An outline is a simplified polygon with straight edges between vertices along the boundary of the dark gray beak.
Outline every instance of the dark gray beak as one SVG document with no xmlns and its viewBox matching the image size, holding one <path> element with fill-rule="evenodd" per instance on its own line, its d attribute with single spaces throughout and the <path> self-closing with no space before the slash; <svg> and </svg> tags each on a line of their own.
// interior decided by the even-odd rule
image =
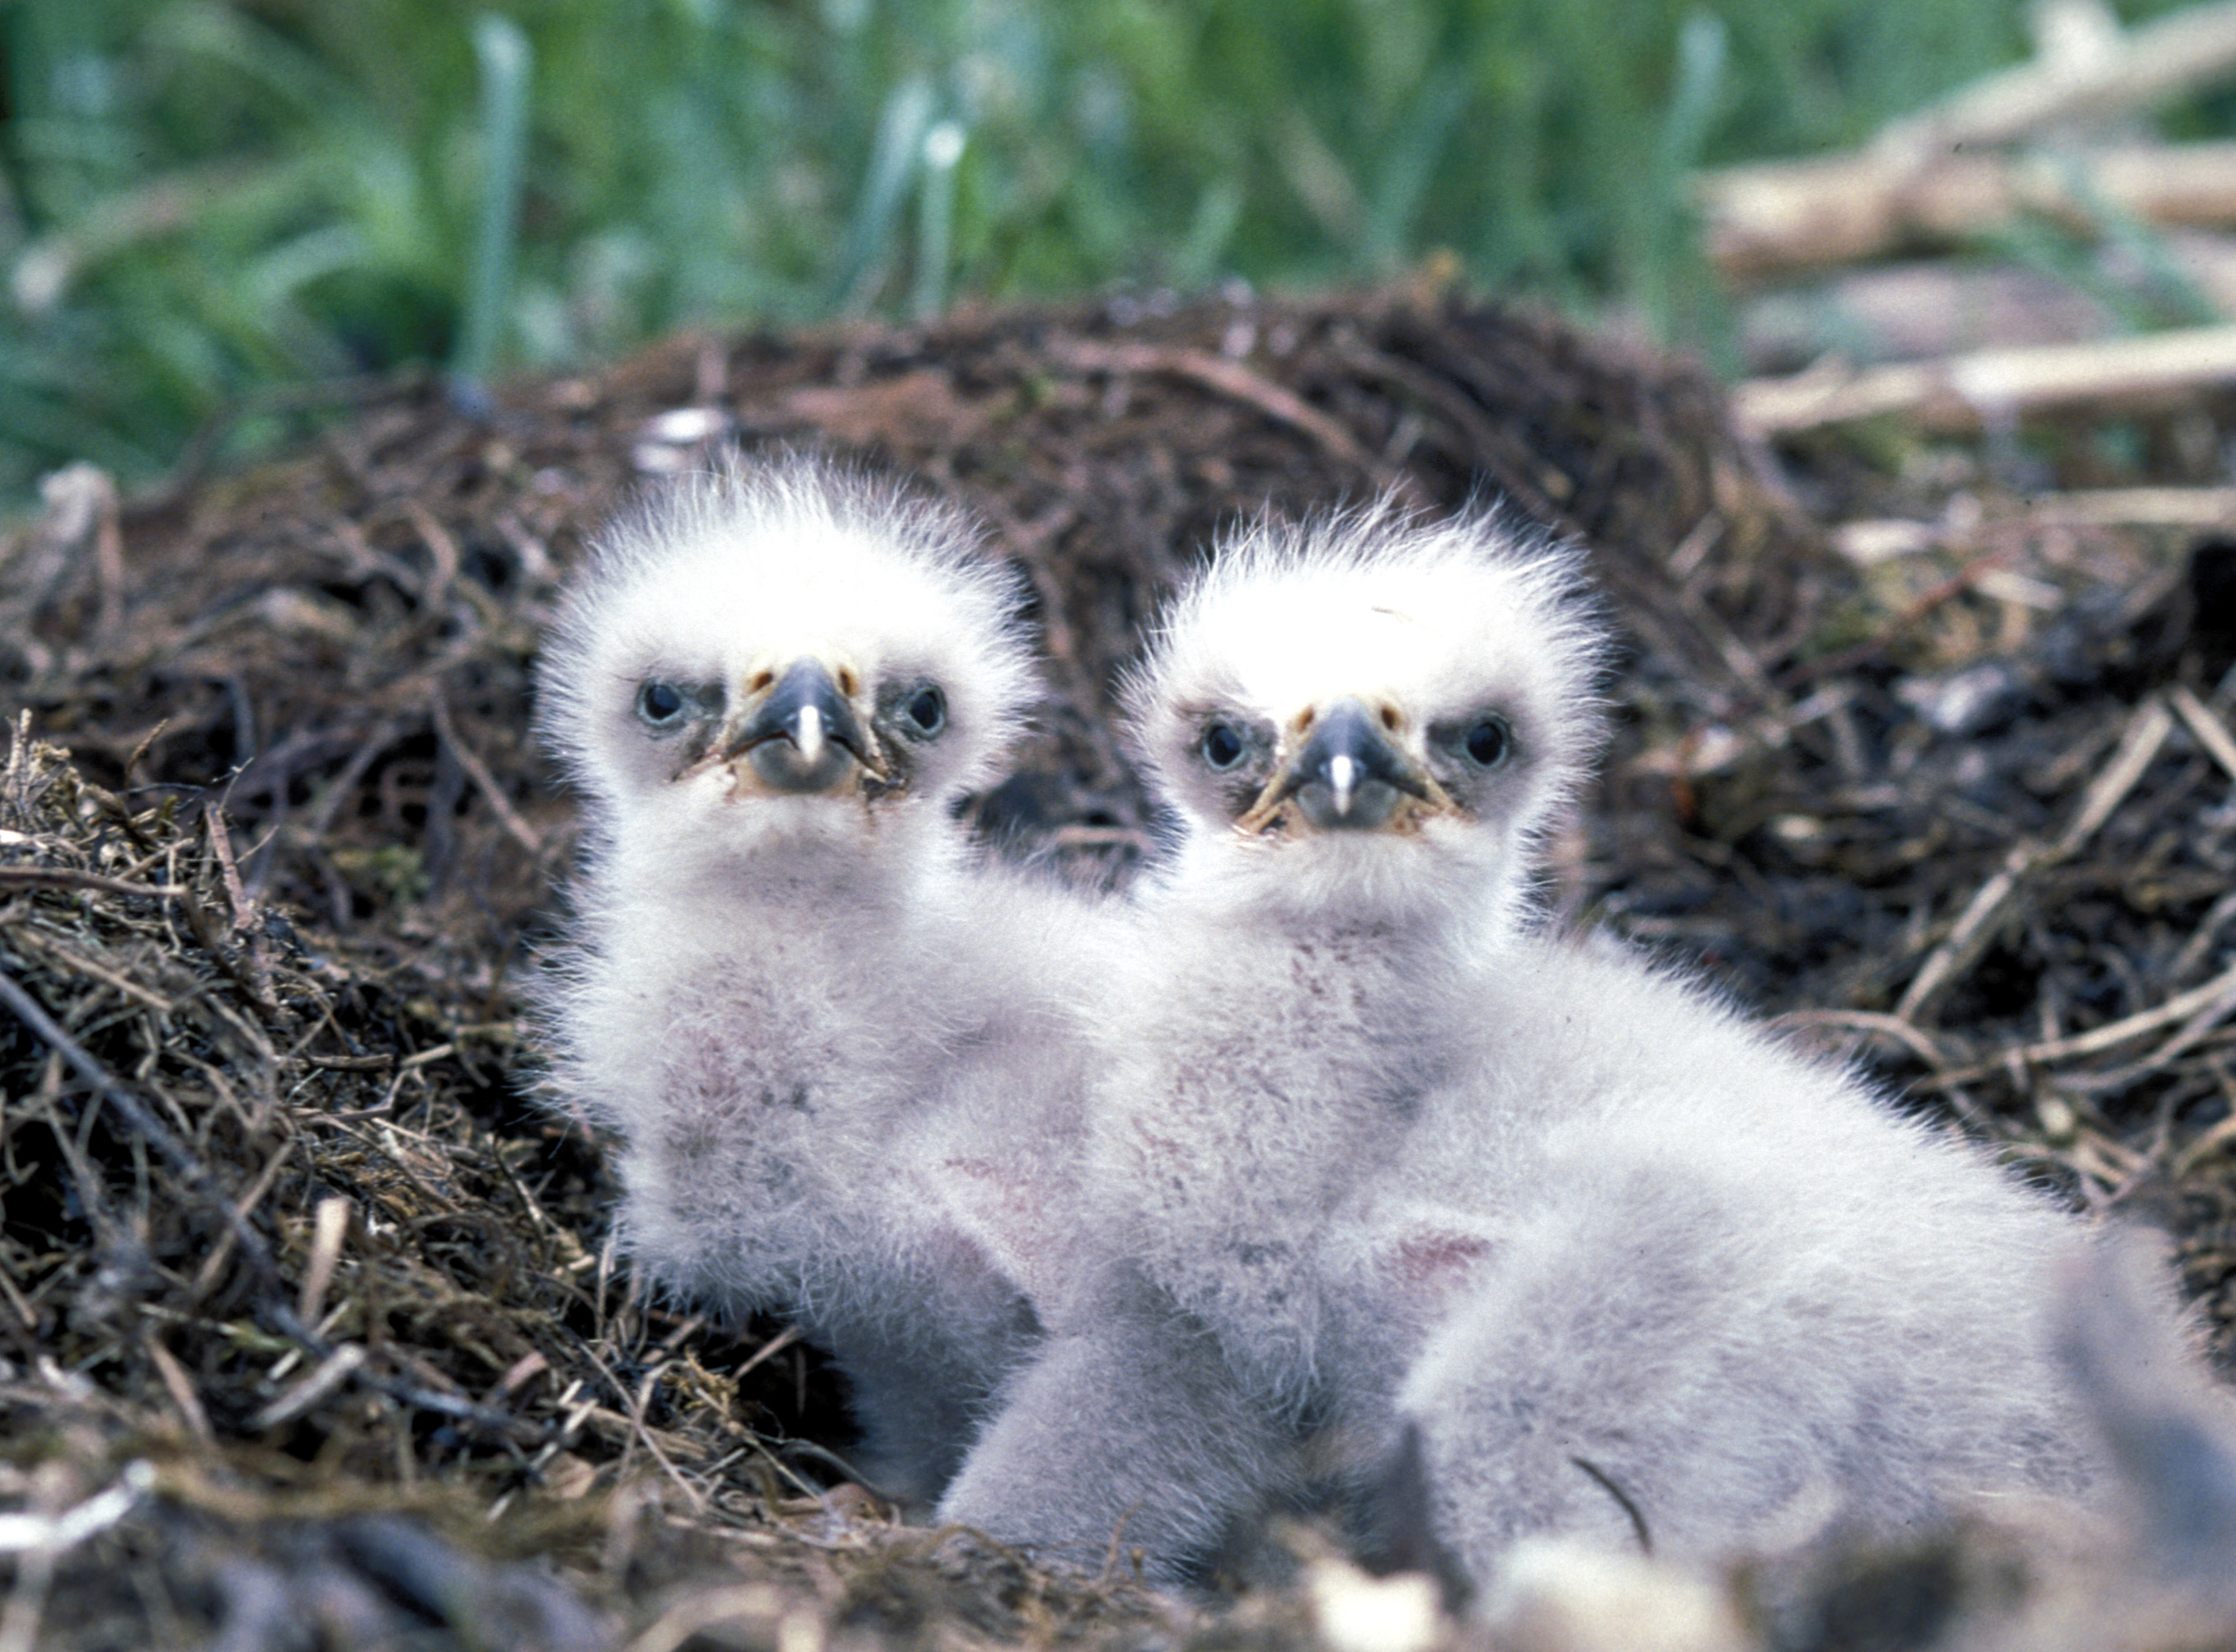
<svg viewBox="0 0 2236 1652">
<path fill-rule="evenodd" d="M 879 768 L 858 718 L 820 661 L 803 657 L 787 668 L 731 743 L 732 754 L 749 756 L 757 777 L 773 791 L 802 794 L 825 791 L 841 782 L 857 762 L 875 772 Z"/>
<path fill-rule="evenodd" d="M 1432 796 L 1430 780 L 1387 737 L 1365 705 L 1346 698 L 1330 705 L 1315 724 L 1308 738 L 1288 764 L 1273 799 L 1277 803 L 1292 797 L 1312 827 L 1322 830 L 1377 829 L 1390 822 L 1405 795 L 1428 802 Z"/>
</svg>

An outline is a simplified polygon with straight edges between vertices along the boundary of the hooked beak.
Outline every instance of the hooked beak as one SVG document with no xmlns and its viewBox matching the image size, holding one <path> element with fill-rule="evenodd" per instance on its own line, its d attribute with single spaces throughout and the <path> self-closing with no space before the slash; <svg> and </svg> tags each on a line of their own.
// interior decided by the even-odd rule
<svg viewBox="0 0 2236 1652">
<path fill-rule="evenodd" d="M 862 722 L 823 664 L 805 656 L 791 665 L 740 725 L 727 731 L 714 759 L 735 766 L 744 759 L 764 787 L 779 793 L 808 794 L 829 790 L 845 779 L 857 764 L 882 779 L 885 772 Z"/>
<path fill-rule="evenodd" d="M 1273 823 L 1291 801 L 1312 827 L 1322 831 L 1370 831 L 1391 825 L 1409 797 L 1431 813 L 1457 807 L 1434 777 L 1391 741 L 1368 709 L 1358 700 L 1346 698 L 1329 705 L 1319 716 L 1307 739 L 1271 779 L 1251 810 L 1237 823 L 1253 832 Z"/>
</svg>

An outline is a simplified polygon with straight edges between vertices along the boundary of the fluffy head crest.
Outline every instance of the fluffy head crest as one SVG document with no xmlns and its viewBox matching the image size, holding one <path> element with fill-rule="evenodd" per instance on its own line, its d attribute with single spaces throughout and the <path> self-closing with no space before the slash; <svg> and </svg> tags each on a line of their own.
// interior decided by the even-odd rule
<svg viewBox="0 0 2236 1652">
<path fill-rule="evenodd" d="M 858 711 L 867 742 L 894 702 L 931 685 L 941 697 L 937 738 L 887 744 L 906 764 L 905 800 L 944 803 L 987 781 L 1034 694 L 1029 657 L 1017 622 L 1016 582 L 980 550 L 978 534 L 960 511 L 831 462 L 795 456 L 764 462 L 733 456 L 616 521 L 600 536 L 546 643 L 539 676 L 538 731 L 575 781 L 593 800 L 612 806 L 678 780 L 680 739 L 662 748 L 647 737 L 645 685 L 673 685 L 690 707 L 739 707 L 798 659 L 813 659 Z"/>
<path fill-rule="evenodd" d="M 1287 845 L 1354 878 L 1378 864 L 1420 866 L 1405 843 L 1430 842 L 1516 875 L 1516 850 L 1528 844 L 1582 783 L 1598 751 L 1601 712 L 1596 688 L 1606 643 L 1575 551 L 1480 510 L 1432 522 L 1386 502 L 1293 526 L 1261 522 L 1242 529 L 1174 604 L 1152 655 L 1128 685 L 1128 698 L 1142 753 L 1170 797 L 1198 823 L 1253 848 Z M 1324 784 L 1317 805 L 1298 764 L 1314 760 L 1310 743 L 1332 714 L 1349 717 L 1358 730 L 1343 749 L 1361 754 L 1342 775 L 1383 773 L 1404 796 L 1369 821 L 1391 829 L 1305 832 L 1300 816 L 1334 825 Z M 1303 808 L 1279 803 L 1284 785 Z"/>
</svg>

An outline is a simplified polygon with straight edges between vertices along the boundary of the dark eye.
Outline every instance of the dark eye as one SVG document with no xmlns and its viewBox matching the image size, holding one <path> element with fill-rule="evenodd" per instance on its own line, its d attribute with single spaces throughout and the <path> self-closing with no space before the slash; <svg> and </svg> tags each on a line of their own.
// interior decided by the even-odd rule
<svg viewBox="0 0 2236 1652">
<path fill-rule="evenodd" d="M 1200 738 L 1199 748 L 1205 762 L 1214 770 L 1231 770 L 1241 759 L 1246 749 L 1240 734 L 1230 725 L 1216 722 L 1206 729 Z"/>
<path fill-rule="evenodd" d="M 636 713 L 648 726 L 658 731 L 670 730 L 681 721 L 687 705 L 687 698 L 683 691 L 675 685 L 655 679 L 642 683 L 636 696 Z"/>
<path fill-rule="evenodd" d="M 1487 769 L 1496 766 L 1505 759 L 1512 748 L 1511 729 L 1503 718 L 1490 714 L 1479 719 L 1467 730 L 1463 741 L 1463 748 L 1469 758 L 1477 765 Z"/>
<path fill-rule="evenodd" d="M 944 726 L 946 712 L 944 693 L 936 686 L 927 685 L 916 692 L 906 703 L 904 714 L 914 731 L 924 738 L 937 735 Z"/>
</svg>

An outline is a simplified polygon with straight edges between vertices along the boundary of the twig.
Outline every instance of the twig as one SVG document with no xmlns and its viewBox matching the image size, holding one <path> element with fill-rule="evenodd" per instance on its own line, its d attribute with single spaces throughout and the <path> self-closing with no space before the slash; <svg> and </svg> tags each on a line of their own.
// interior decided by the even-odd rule
<svg viewBox="0 0 2236 1652">
<path fill-rule="evenodd" d="M 306 1325 L 317 1325 L 323 1309 L 325 1295 L 338 1264 L 349 1225 L 352 1210 L 351 1201 L 338 1194 L 320 1200 L 314 1211 L 313 1240 L 309 1262 L 299 1287 L 297 1314 Z"/>
<path fill-rule="evenodd" d="M 2025 518 L 2032 524 L 2081 527 L 2136 525 L 2211 529 L 2236 524 L 2236 487 L 2141 487 L 2136 488 L 2074 490 L 2038 495 L 2028 501 Z"/>
<path fill-rule="evenodd" d="M 2093 343 L 1992 350 L 1925 363 L 1891 364 L 1846 373 L 1813 370 L 1789 378 L 1747 380 L 1731 392 L 1733 420 L 1753 436 L 1764 437 L 1886 415 L 1904 415 L 1927 429 L 1971 431 L 1995 419 L 2014 417 L 2076 403 L 2103 403 L 2152 400 L 2236 381 L 2236 325 L 2187 329 Z"/>
<path fill-rule="evenodd" d="M 1982 554 L 1919 595 L 1864 640 L 1830 653 L 1801 661 L 1779 673 L 1773 682 L 1778 688 L 1790 691 L 1822 677 L 1839 675 L 1873 659 L 1934 610 L 1976 586 L 1985 574 L 2004 565 L 2011 553 L 2000 549 Z"/>
<path fill-rule="evenodd" d="M 2185 685 L 2178 685 L 2168 693 L 2171 705 L 2203 747 L 2232 778 L 2236 778 L 2236 737 L 2232 737 L 2225 723 Z"/>
<path fill-rule="evenodd" d="M 785 1596 L 772 1583 L 758 1582 L 705 1590 L 688 1596 L 667 1609 L 652 1625 L 629 1643 L 624 1652 L 674 1652 L 701 1638 L 705 1631 L 746 1618 L 763 1631 L 773 1622 L 789 1623 L 791 1616 Z M 755 1644 L 769 1642 L 787 1648 L 802 1637 L 786 1634 L 781 1627 L 774 1636 L 760 1632 L 750 1637 Z M 819 1632 L 815 1644 L 822 1643 L 818 1616 Z"/>
<path fill-rule="evenodd" d="M 2025 878 L 2078 852 L 2135 786 L 2171 733 L 2174 718 L 2156 698 L 2146 701 L 2131 718 L 2114 753 L 2090 786 L 2072 821 L 2053 846 L 2028 838 L 2013 845 L 1995 873 L 1981 886 L 1950 931 L 1921 967 L 1893 1011 L 1897 1019 L 1910 1023 L 1973 963 L 1992 939 L 2007 902 Z"/>
<path fill-rule="evenodd" d="M 1777 1028 L 1798 1028 L 1820 1026 L 1841 1027 L 1880 1034 L 1898 1041 L 1931 1067 L 1937 1069 L 1947 1066 L 1947 1056 L 1928 1035 L 1901 1017 L 1874 1012 L 1834 1008 L 1794 1010 L 1773 1018 L 1768 1025 Z"/>
<path fill-rule="evenodd" d="M 508 834 L 532 856 L 541 853 L 543 836 L 520 816 L 504 794 L 502 787 L 482 758 L 458 735 L 450 717 L 445 698 L 438 685 L 430 690 L 430 705 L 435 731 L 488 803 Z"/>
<path fill-rule="evenodd" d="M 789 1326 L 766 1342 L 742 1364 L 728 1373 L 730 1381 L 737 1381 L 780 1352 L 801 1340 L 803 1334 L 797 1326 Z"/>
<path fill-rule="evenodd" d="M 704 1513 L 707 1503 L 703 1493 L 693 1486 L 658 1444 L 643 1417 L 643 1400 L 622 1384 L 611 1368 L 593 1348 L 584 1346 L 581 1350 L 631 1409 L 626 1421 L 631 1438 L 641 1443 L 665 1472 L 682 1491 L 694 1511 Z M 656 1365 L 647 1375 L 644 1386 L 646 1398 L 664 1367 Z"/>
<path fill-rule="evenodd" d="M 247 1229 L 248 1218 L 276 1183 L 293 1151 L 296 1137 L 292 1134 L 282 1140 L 280 1147 L 261 1170 L 246 1194 L 230 1206 L 233 1220 L 221 1234 L 198 1271 L 190 1291 L 191 1299 L 197 1301 L 207 1296 L 230 1255 L 237 1229 Z"/>
<path fill-rule="evenodd" d="M 15 937 L 18 945 L 26 945 L 70 971 L 102 983 L 161 1015 L 173 1014 L 178 1007 L 172 1001 L 117 973 L 78 954 L 74 949 L 35 928 L 25 927 Z"/>
<path fill-rule="evenodd" d="M 1190 380 L 1217 393 L 1252 406 L 1274 422 L 1290 426 L 1314 439 L 1332 456 L 1368 474 L 1381 486 L 1395 489 L 1413 501 L 1416 490 L 1352 436 L 1344 426 L 1287 389 L 1273 383 L 1237 363 L 1198 349 L 1068 341 L 1050 346 L 1067 364 L 1085 370 L 1116 373 L 1161 374 Z"/>
<path fill-rule="evenodd" d="M 257 1006 L 270 1012 L 278 1008 L 273 988 L 268 945 L 257 914 L 256 904 L 243 885 L 221 810 L 213 806 L 205 808 L 203 818 L 208 838 L 219 865 L 233 913 L 232 929 L 242 938 L 249 965 L 249 980 L 245 983 Z"/>
<path fill-rule="evenodd" d="M 282 1278 L 267 1244 L 218 1185 L 208 1170 L 184 1149 L 167 1127 L 59 1027 L 47 1013 L 5 970 L 0 970 L 0 1000 L 53 1051 L 160 1156 L 194 1196 L 222 1218 L 226 1236 L 249 1263 L 260 1288 L 260 1313 L 274 1328 L 316 1358 L 331 1362 L 334 1346 L 302 1321 L 291 1306 L 278 1297 Z M 395 1380 L 375 1376 L 368 1380 L 399 1402 L 508 1432 L 520 1429 L 521 1419 Z M 96 1183 L 83 1190 L 89 1207 L 97 1206 L 102 1192 Z"/>
<path fill-rule="evenodd" d="M 2220 77 L 2236 67 L 2236 3 L 2220 0 L 2215 3 L 2191 4 L 2147 25 L 2110 37 L 2105 49 L 2080 57 L 2051 54 L 1977 80 L 1924 110 L 1884 128 L 1872 148 L 1892 155 L 2007 142 L 2074 121 L 2143 108 Z"/>
<path fill-rule="evenodd" d="M 214 1444 L 214 1436 L 206 1412 L 183 1366 L 158 1337 L 151 1333 L 143 1344 L 168 1394 L 193 1438 L 204 1447 Z"/>
<path fill-rule="evenodd" d="M 2110 760 L 2091 784 L 2076 815 L 2055 843 L 2055 856 L 2061 860 L 2069 857 L 2084 846 L 2131 791 L 2162 748 L 2172 730 L 2173 718 L 2162 703 L 2154 698 L 2142 705 L 2130 719 Z"/>
<path fill-rule="evenodd" d="M 2172 1023 L 2202 1013 L 2210 1017 L 2197 1032 L 2207 1030 L 2219 1017 L 2236 1008 L 2236 966 L 2209 980 L 2154 1007 L 2081 1033 L 2023 1046 L 2017 1052 L 2019 1059 L 2029 1064 L 2039 1064 L 2106 1051 Z"/>
<path fill-rule="evenodd" d="M 155 1470 L 148 1461 L 136 1459 L 127 1465 L 116 1482 L 58 1515 L 48 1516 L 23 1511 L 0 1514 L 0 1554 L 59 1554 L 122 1520 L 155 1484 Z"/>
<path fill-rule="evenodd" d="M 61 868 L 34 866 L 0 865 L 0 887 L 72 888 L 120 895 L 155 898 L 181 898 L 190 893 L 185 886 L 172 884 L 148 885 Z"/>
<path fill-rule="evenodd" d="M 1809 270 L 1858 264 L 1909 246 L 1962 245 L 2029 213 L 2044 215 L 2086 233 L 2096 230 L 2109 213 L 2152 225 L 2220 227 L 2236 219 L 2236 143 L 2215 141 L 2099 150 L 2071 161 L 2062 156 L 1969 154 L 1934 157 L 1928 164 L 1876 149 L 1738 167 L 1696 177 L 1692 189 L 1701 207 L 1708 260 L 1727 282 L 1751 284 Z"/>
<path fill-rule="evenodd" d="M 260 1432 L 300 1417 L 336 1391 L 365 1363 L 368 1356 L 362 1344 L 346 1343 L 335 1347 L 310 1373 L 254 1414 L 248 1422 L 249 1432 Z"/>
</svg>

